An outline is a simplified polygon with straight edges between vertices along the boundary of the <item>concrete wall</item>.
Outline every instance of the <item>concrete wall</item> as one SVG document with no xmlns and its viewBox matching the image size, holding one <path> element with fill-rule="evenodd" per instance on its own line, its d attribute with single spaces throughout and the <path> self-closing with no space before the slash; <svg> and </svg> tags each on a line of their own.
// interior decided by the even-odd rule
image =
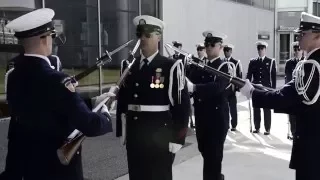
<svg viewBox="0 0 320 180">
<path fill-rule="evenodd" d="M 274 57 L 274 12 L 250 6 L 223 0 L 162 0 L 162 9 L 161 14 L 166 26 L 164 30 L 164 39 L 163 43 L 171 43 L 174 39 L 183 42 L 183 50 L 196 54 L 195 44 L 204 41 L 204 38 L 201 33 L 206 30 L 215 30 L 225 33 L 228 37 L 225 42 L 234 44 L 235 46 L 233 57 L 242 61 L 243 69 L 246 75 L 249 59 L 258 56 L 255 43 L 258 39 L 258 32 L 263 31 L 270 33 L 270 40 L 266 40 L 269 44 L 267 52 L 267 56 Z M 165 50 L 163 54 L 167 55 Z"/>
</svg>

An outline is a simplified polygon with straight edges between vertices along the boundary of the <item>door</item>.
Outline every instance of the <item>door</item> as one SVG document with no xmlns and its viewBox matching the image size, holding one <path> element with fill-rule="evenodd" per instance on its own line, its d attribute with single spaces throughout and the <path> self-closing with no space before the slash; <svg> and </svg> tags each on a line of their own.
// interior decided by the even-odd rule
<svg viewBox="0 0 320 180">
<path fill-rule="evenodd" d="M 287 33 L 279 33 L 278 39 L 279 37 L 278 43 L 278 47 L 279 47 L 277 59 L 278 69 L 278 73 L 279 75 L 283 75 L 284 74 L 284 70 L 286 61 L 287 60 L 290 58 L 291 50 L 290 46 L 293 40 L 293 37 L 292 37 L 290 32 L 285 32 Z"/>
</svg>

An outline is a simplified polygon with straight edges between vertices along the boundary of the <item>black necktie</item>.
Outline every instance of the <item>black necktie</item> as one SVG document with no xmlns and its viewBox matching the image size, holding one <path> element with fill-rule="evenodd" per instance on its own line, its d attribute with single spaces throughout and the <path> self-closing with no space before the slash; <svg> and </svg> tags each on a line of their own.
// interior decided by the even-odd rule
<svg viewBox="0 0 320 180">
<path fill-rule="evenodd" d="M 148 66 L 148 61 L 149 63 L 148 59 L 143 59 L 144 64 L 142 66 L 140 70 L 141 70 L 141 71 L 146 69 Z"/>
</svg>

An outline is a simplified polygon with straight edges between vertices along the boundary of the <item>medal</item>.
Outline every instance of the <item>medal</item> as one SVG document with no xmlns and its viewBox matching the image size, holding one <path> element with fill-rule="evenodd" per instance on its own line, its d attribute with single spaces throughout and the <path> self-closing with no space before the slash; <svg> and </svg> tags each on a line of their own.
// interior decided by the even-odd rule
<svg viewBox="0 0 320 180">
<path fill-rule="evenodd" d="M 161 89 L 164 88 L 164 84 L 160 84 L 160 87 Z"/>
<path fill-rule="evenodd" d="M 159 84 L 155 84 L 154 88 L 155 86 L 155 88 L 159 88 L 160 85 Z"/>
<path fill-rule="evenodd" d="M 154 78 L 152 75 L 151 85 L 150 83 L 150 88 L 154 88 L 155 86 L 154 82 L 153 84 Z"/>
<path fill-rule="evenodd" d="M 154 82 L 157 84 L 161 83 L 160 82 L 160 80 L 158 79 Z"/>
</svg>

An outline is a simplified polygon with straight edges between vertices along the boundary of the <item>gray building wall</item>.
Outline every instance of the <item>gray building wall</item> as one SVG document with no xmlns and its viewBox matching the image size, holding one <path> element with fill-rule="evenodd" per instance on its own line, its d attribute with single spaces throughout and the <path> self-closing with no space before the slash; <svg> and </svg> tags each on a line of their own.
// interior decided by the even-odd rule
<svg viewBox="0 0 320 180">
<path fill-rule="evenodd" d="M 232 43 L 235 47 L 233 57 L 241 60 L 245 76 L 247 71 L 249 60 L 254 57 L 258 57 L 255 43 L 258 39 L 258 35 L 260 32 L 264 32 L 270 35 L 270 40 L 265 40 L 269 45 L 267 52 L 267 56 L 274 58 L 274 12 L 250 6 L 224 0 L 162 0 L 161 4 L 162 8 L 160 13 L 166 25 L 164 32 L 163 43 L 171 43 L 175 40 L 183 42 L 183 50 L 196 54 L 196 50 L 195 45 L 200 42 L 204 42 L 204 38 L 201 33 L 206 30 L 215 30 L 226 34 L 229 37 L 224 41 L 227 43 Z M 223 51 L 221 55 L 223 56 Z M 164 53 L 166 55 L 165 50 Z"/>
</svg>

